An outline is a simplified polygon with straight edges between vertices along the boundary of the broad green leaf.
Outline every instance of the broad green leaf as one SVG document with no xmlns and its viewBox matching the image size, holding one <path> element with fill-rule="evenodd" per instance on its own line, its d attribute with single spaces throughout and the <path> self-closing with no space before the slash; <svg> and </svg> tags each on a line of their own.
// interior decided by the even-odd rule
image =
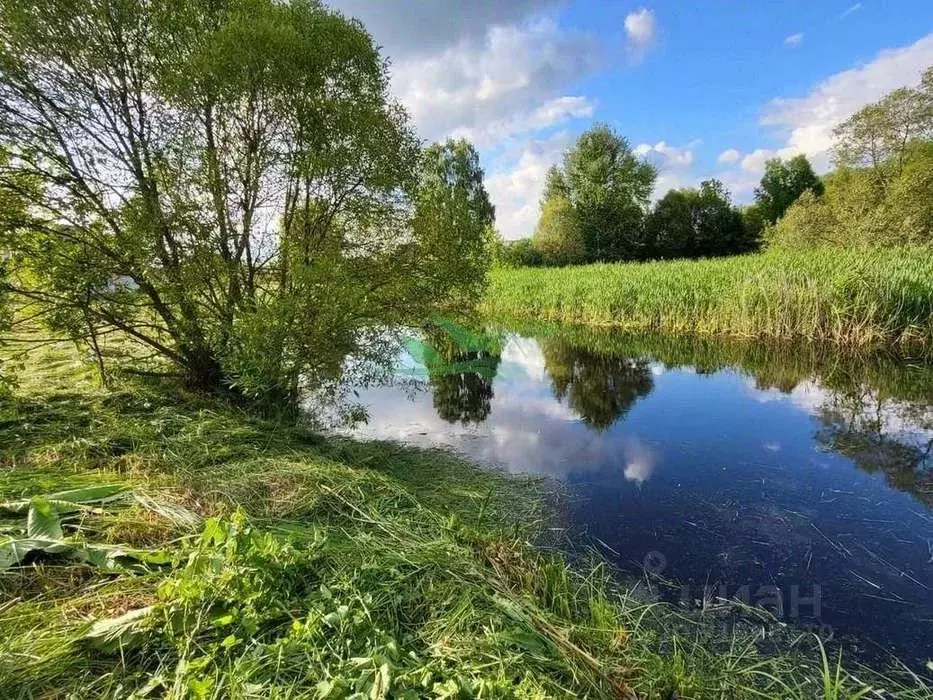
<svg viewBox="0 0 933 700">
<path fill-rule="evenodd" d="M 35 498 L 43 498 L 50 503 L 59 514 L 66 514 L 75 512 L 85 509 L 87 503 L 97 503 L 101 504 L 122 498 L 127 487 L 120 484 L 110 484 L 63 491 L 46 495 L 0 503 L 0 511 L 16 514 L 22 514 L 27 512 Z"/>
<path fill-rule="evenodd" d="M 73 555 L 76 558 L 98 568 L 116 572 L 126 571 L 134 563 L 161 565 L 170 564 L 173 560 L 172 554 L 164 551 L 135 549 L 112 545 L 102 545 L 86 543 L 76 546 Z"/>
<path fill-rule="evenodd" d="M 114 500 L 127 490 L 126 486 L 122 484 L 104 484 L 82 488 L 63 491 L 48 495 L 46 498 L 51 501 L 62 501 L 70 503 L 80 504 L 94 502 L 99 503 L 108 502 Z"/>
<path fill-rule="evenodd" d="M 55 540 L 60 540 L 64 537 L 59 515 L 46 498 L 39 496 L 32 499 L 27 518 L 27 535 L 31 538 L 43 538 Z"/>
<path fill-rule="evenodd" d="M 41 551 L 51 554 L 58 554 L 63 553 L 70 549 L 70 543 L 59 540 L 44 538 L 7 538 L 0 541 L 0 573 L 22 562 L 30 552 Z"/>
</svg>

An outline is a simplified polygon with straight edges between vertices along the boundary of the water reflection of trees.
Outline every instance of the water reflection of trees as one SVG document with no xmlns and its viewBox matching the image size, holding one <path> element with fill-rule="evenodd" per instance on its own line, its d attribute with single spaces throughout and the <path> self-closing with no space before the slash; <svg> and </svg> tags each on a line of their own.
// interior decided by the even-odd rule
<svg viewBox="0 0 933 700">
<path fill-rule="evenodd" d="M 916 402 L 899 402 L 867 387 L 831 392 L 818 409 L 818 416 L 821 426 L 816 435 L 818 441 L 833 451 L 847 457 L 862 469 L 870 473 L 882 473 L 893 487 L 913 494 L 928 504 L 933 503 L 933 406 Z"/>
<path fill-rule="evenodd" d="M 451 423 L 481 423 L 489 416 L 493 395 L 493 384 L 501 359 L 501 343 L 497 335 L 475 334 L 466 339 L 444 329 L 434 328 L 426 333 L 427 341 L 435 352 L 427 363 L 427 368 L 432 391 L 434 408 L 442 419 Z"/>
<path fill-rule="evenodd" d="M 541 343 L 546 369 L 550 377 L 555 397 L 562 402 L 566 400 L 568 406 L 589 425 L 599 430 L 605 430 L 624 416 L 638 399 L 648 395 L 653 388 L 653 379 L 649 363 L 645 360 L 594 352 L 550 337 Z"/>
<path fill-rule="evenodd" d="M 777 344 L 764 342 L 667 335 L 633 334 L 575 327 L 531 326 L 517 330 L 540 338 L 558 397 L 570 395 L 571 406 L 582 415 L 598 418 L 593 425 L 610 425 L 614 401 L 595 390 L 601 385 L 616 390 L 613 380 L 595 377 L 597 367 L 647 367 L 647 358 L 673 368 L 684 367 L 708 373 L 731 368 L 747 375 L 759 390 L 776 390 L 788 395 L 806 386 L 818 400 L 812 409 L 820 424 L 815 437 L 825 448 L 844 456 L 868 473 L 882 473 L 891 485 L 933 506 L 933 365 L 902 360 L 886 354 L 846 354 L 837 349 L 807 344 Z M 601 363 L 573 362 L 572 357 L 602 357 Z M 584 375 L 578 400 L 572 386 Z M 590 376 L 585 376 L 583 367 L 588 364 Z M 611 358 L 646 358 L 641 360 Z"/>
</svg>

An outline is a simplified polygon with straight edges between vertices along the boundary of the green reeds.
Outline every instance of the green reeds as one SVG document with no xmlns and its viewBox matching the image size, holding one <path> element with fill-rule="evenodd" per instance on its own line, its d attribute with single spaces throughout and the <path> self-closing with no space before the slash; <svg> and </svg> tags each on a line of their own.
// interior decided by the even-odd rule
<svg viewBox="0 0 933 700">
<path fill-rule="evenodd" d="M 902 250 L 779 252 L 710 260 L 588 265 L 582 267 L 494 269 L 483 305 L 484 313 L 507 317 L 617 326 L 622 329 L 756 338 L 817 340 L 850 347 L 892 347 L 918 354 L 933 355 L 933 253 L 928 249 Z"/>
</svg>

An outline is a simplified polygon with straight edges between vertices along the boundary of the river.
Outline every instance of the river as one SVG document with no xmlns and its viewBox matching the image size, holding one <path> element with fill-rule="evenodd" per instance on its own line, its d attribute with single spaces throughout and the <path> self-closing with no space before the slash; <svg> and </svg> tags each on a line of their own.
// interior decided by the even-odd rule
<svg viewBox="0 0 933 700">
<path fill-rule="evenodd" d="M 514 472 L 539 474 L 555 479 L 569 495 L 562 500 L 563 517 L 574 537 L 597 548 L 623 572 L 662 583 L 663 596 L 689 607 L 731 598 L 764 608 L 788 624 L 815 632 L 869 658 L 894 654 L 914 667 L 930 658 L 933 639 L 933 368 L 901 359 L 843 357 L 841 353 L 804 346 L 774 347 L 763 343 L 649 337 L 557 327 L 522 329 L 495 326 L 476 334 L 446 322 L 423 334 L 410 334 L 391 381 L 359 392 L 370 419 L 353 434 L 423 446 L 444 446 L 477 461 Z"/>
</svg>

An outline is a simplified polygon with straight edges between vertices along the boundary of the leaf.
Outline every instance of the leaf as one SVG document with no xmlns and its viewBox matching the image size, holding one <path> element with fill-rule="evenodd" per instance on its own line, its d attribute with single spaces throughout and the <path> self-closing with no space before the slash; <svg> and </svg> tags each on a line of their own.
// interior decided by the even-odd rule
<svg viewBox="0 0 933 700">
<path fill-rule="evenodd" d="M 93 624 L 81 640 L 93 648 L 108 653 L 113 653 L 122 649 L 131 648 L 139 644 L 144 639 L 146 631 L 146 624 L 153 607 L 149 606 L 132 610 L 118 617 L 98 621 Z"/>
<path fill-rule="evenodd" d="M 159 565 L 169 564 L 173 561 L 173 557 L 170 553 L 159 550 L 148 550 L 127 548 L 114 545 L 82 544 L 75 547 L 73 554 L 75 558 L 96 567 L 115 572 L 126 571 L 132 563 Z"/>
<path fill-rule="evenodd" d="M 27 535 L 31 538 L 41 538 L 59 540 L 64 536 L 59 515 L 46 498 L 39 496 L 32 499 L 27 518 Z"/>
<path fill-rule="evenodd" d="M 51 554 L 59 554 L 65 552 L 71 547 L 70 543 L 59 540 L 44 538 L 8 538 L 0 542 L 0 573 L 22 562 L 31 552 L 42 551 Z"/>
<path fill-rule="evenodd" d="M 41 495 L 30 498 L 0 503 L 0 511 L 16 514 L 26 513 L 36 498 L 42 498 L 49 502 L 59 514 L 66 514 L 82 510 L 87 506 L 81 505 L 88 503 L 97 503 L 101 504 L 122 498 L 127 487 L 120 484 L 109 484 L 63 491 L 43 496 Z"/>
<path fill-rule="evenodd" d="M 122 496 L 123 492 L 127 490 L 126 486 L 122 484 L 104 484 L 94 486 L 63 491 L 48 495 L 46 498 L 51 501 L 62 501 L 76 504 L 91 503 L 89 502 L 102 503 L 112 501 Z"/>
</svg>

